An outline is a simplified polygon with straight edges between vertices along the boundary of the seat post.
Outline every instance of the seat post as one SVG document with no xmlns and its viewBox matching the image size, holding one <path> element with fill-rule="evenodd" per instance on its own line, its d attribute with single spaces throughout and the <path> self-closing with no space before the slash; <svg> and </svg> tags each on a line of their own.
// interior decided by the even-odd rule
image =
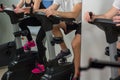
<svg viewBox="0 0 120 80">
<path fill-rule="evenodd" d="M 116 57 L 117 53 L 116 42 L 109 44 L 109 48 L 110 56 L 110 61 L 116 62 L 115 55 Z M 111 68 L 111 78 L 115 79 L 115 78 L 119 76 L 118 69 L 119 68 Z"/>
<path fill-rule="evenodd" d="M 47 46 L 48 46 L 49 58 L 50 60 L 54 59 L 56 55 L 55 54 L 55 49 L 51 42 L 53 40 L 52 31 L 47 31 L 46 34 Z"/>
</svg>

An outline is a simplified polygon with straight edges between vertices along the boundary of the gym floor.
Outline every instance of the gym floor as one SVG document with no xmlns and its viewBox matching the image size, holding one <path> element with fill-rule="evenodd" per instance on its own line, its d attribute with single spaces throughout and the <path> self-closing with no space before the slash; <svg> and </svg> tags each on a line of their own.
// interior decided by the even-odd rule
<svg viewBox="0 0 120 80">
<path fill-rule="evenodd" d="M 7 66 L 3 67 L 0 67 L 0 79 L 1 79 L 3 74 L 7 71 Z"/>
</svg>

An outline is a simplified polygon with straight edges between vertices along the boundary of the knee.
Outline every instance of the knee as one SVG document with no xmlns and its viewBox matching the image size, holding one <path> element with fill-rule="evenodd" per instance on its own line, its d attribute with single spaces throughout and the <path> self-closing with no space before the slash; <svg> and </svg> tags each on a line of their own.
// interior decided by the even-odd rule
<svg viewBox="0 0 120 80">
<path fill-rule="evenodd" d="M 59 27 L 53 27 L 52 32 L 54 33 L 52 34 L 56 34 L 59 30 Z"/>
<path fill-rule="evenodd" d="M 78 41 L 72 41 L 71 45 L 73 49 L 75 49 L 80 46 L 80 42 Z"/>
<path fill-rule="evenodd" d="M 71 44 L 73 49 L 81 47 L 81 37 L 78 33 L 78 35 L 76 35 L 74 39 L 73 39 Z"/>
<path fill-rule="evenodd" d="M 76 48 L 76 44 L 73 40 L 71 44 L 71 45 L 74 50 Z"/>
</svg>

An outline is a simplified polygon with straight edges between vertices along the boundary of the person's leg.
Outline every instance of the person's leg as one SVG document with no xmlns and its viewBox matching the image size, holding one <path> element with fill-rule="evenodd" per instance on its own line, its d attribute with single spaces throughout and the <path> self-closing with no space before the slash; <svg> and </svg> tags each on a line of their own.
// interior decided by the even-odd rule
<svg viewBox="0 0 120 80">
<path fill-rule="evenodd" d="M 62 43 L 60 43 L 61 51 L 56 57 L 58 59 L 63 58 L 61 57 L 66 57 L 71 54 L 69 49 L 67 47 L 64 41 L 64 39 Z M 66 28 L 66 24 L 63 22 L 62 21 L 59 25 L 55 26 L 54 26 L 52 31 L 54 35 L 54 37 L 59 37 L 63 38 L 63 35 L 60 29 L 61 28 Z"/>
<path fill-rule="evenodd" d="M 32 37 L 30 31 L 27 26 L 29 24 L 30 18 L 29 18 L 22 20 L 19 24 L 19 26 L 22 31 L 27 31 L 27 35 L 26 36 L 28 41 L 31 41 L 32 39 Z"/>
<path fill-rule="evenodd" d="M 36 40 L 38 51 L 39 54 L 38 54 L 36 62 L 36 66 L 32 71 L 32 73 L 37 74 L 35 73 L 40 73 L 44 71 L 45 71 L 45 67 L 44 67 L 47 61 L 45 53 L 46 49 L 43 44 L 43 41 L 45 37 L 45 32 L 42 27 L 41 29 L 40 27 L 40 29 L 36 38 Z"/>
<path fill-rule="evenodd" d="M 56 26 L 54 26 L 52 31 L 54 35 L 54 37 L 62 37 L 63 39 L 63 35 L 60 29 L 60 26 L 66 26 L 64 25 L 66 24 L 62 23 Z M 65 43 L 63 41 L 60 45 L 62 50 L 63 50 L 67 49 L 67 47 Z"/>
<path fill-rule="evenodd" d="M 44 61 L 46 57 L 45 54 L 46 49 L 43 43 L 43 41 L 45 37 L 45 31 L 42 29 L 44 28 L 40 28 L 40 29 L 37 35 L 36 40 L 38 51 L 39 55 L 38 59 L 39 57 L 38 62 L 40 62 L 38 63 L 45 64 L 46 61 Z"/>
<path fill-rule="evenodd" d="M 27 36 L 26 36 L 28 41 L 27 41 L 25 45 L 23 46 L 24 50 L 28 50 L 30 48 L 35 46 L 35 43 L 33 39 L 32 38 L 31 33 L 28 27 L 26 26 L 39 26 L 40 25 L 39 21 L 35 18 L 33 17 L 29 17 L 31 18 L 27 18 L 23 20 L 19 23 L 19 26 L 23 32 L 25 29 L 28 33 Z"/>
<path fill-rule="evenodd" d="M 74 71 L 75 69 L 74 76 L 72 77 L 78 78 L 79 76 L 80 70 L 79 72 L 80 64 L 80 53 L 81 49 L 80 51 L 81 45 L 81 38 L 80 34 L 76 34 L 73 40 L 72 39 L 72 43 L 71 43 L 74 55 L 74 69 L 75 67 Z"/>
<path fill-rule="evenodd" d="M 81 22 L 80 24 L 74 25 L 74 27 L 77 26 L 76 29 L 75 35 L 74 39 L 73 39 L 71 44 L 72 46 L 74 57 L 74 75 L 72 80 L 79 80 L 80 76 L 79 78 L 80 74 L 80 70 L 79 72 L 81 57 L 80 59 L 81 55 Z"/>
</svg>

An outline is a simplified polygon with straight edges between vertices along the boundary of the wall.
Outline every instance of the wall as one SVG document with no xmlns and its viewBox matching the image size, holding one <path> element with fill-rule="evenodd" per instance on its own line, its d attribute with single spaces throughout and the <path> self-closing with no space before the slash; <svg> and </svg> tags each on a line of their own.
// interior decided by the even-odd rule
<svg viewBox="0 0 120 80">
<path fill-rule="evenodd" d="M 82 59 L 82 66 L 86 66 L 88 63 L 89 58 L 95 58 L 105 60 L 109 60 L 109 57 L 105 56 L 104 54 L 104 50 L 107 45 L 105 36 L 104 32 L 95 26 L 87 23 L 88 22 L 83 21 L 85 20 L 83 18 L 82 27 L 82 53 L 81 51 L 82 57 L 81 55 Z M 104 13 L 111 8 L 113 0 L 83 0 L 83 15 L 84 17 L 84 13 L 87 11 L 91 11 L 96 14 L 100 14 Z M 82 75 L 82 79 L 80 80 L 108 80 L 109 77 L 110 79 L 110 72 L 109 68 L 105 68 L 104 70 L 98 70 L 92 69 L 88 71 L 84 72 L 82 72 L 81 77 Z"/>
<path fill-rule="evenodd" d="M 13 30 L 12 32 L 13 29 L 12 28 L 12 23 L 11 25 L 10 20 L 8 16 L 4 13 L 0 13 L 0 44 L 3 43 L 13 40 L 14 40 L 14 38 L 12 34 Z M 11 7 L 11 5 L 16 3 L 18 1 L 16 0 L 0 0 L 0 3 L 3 3 L 5 6 L 10 7 Z"/>
</svg>

